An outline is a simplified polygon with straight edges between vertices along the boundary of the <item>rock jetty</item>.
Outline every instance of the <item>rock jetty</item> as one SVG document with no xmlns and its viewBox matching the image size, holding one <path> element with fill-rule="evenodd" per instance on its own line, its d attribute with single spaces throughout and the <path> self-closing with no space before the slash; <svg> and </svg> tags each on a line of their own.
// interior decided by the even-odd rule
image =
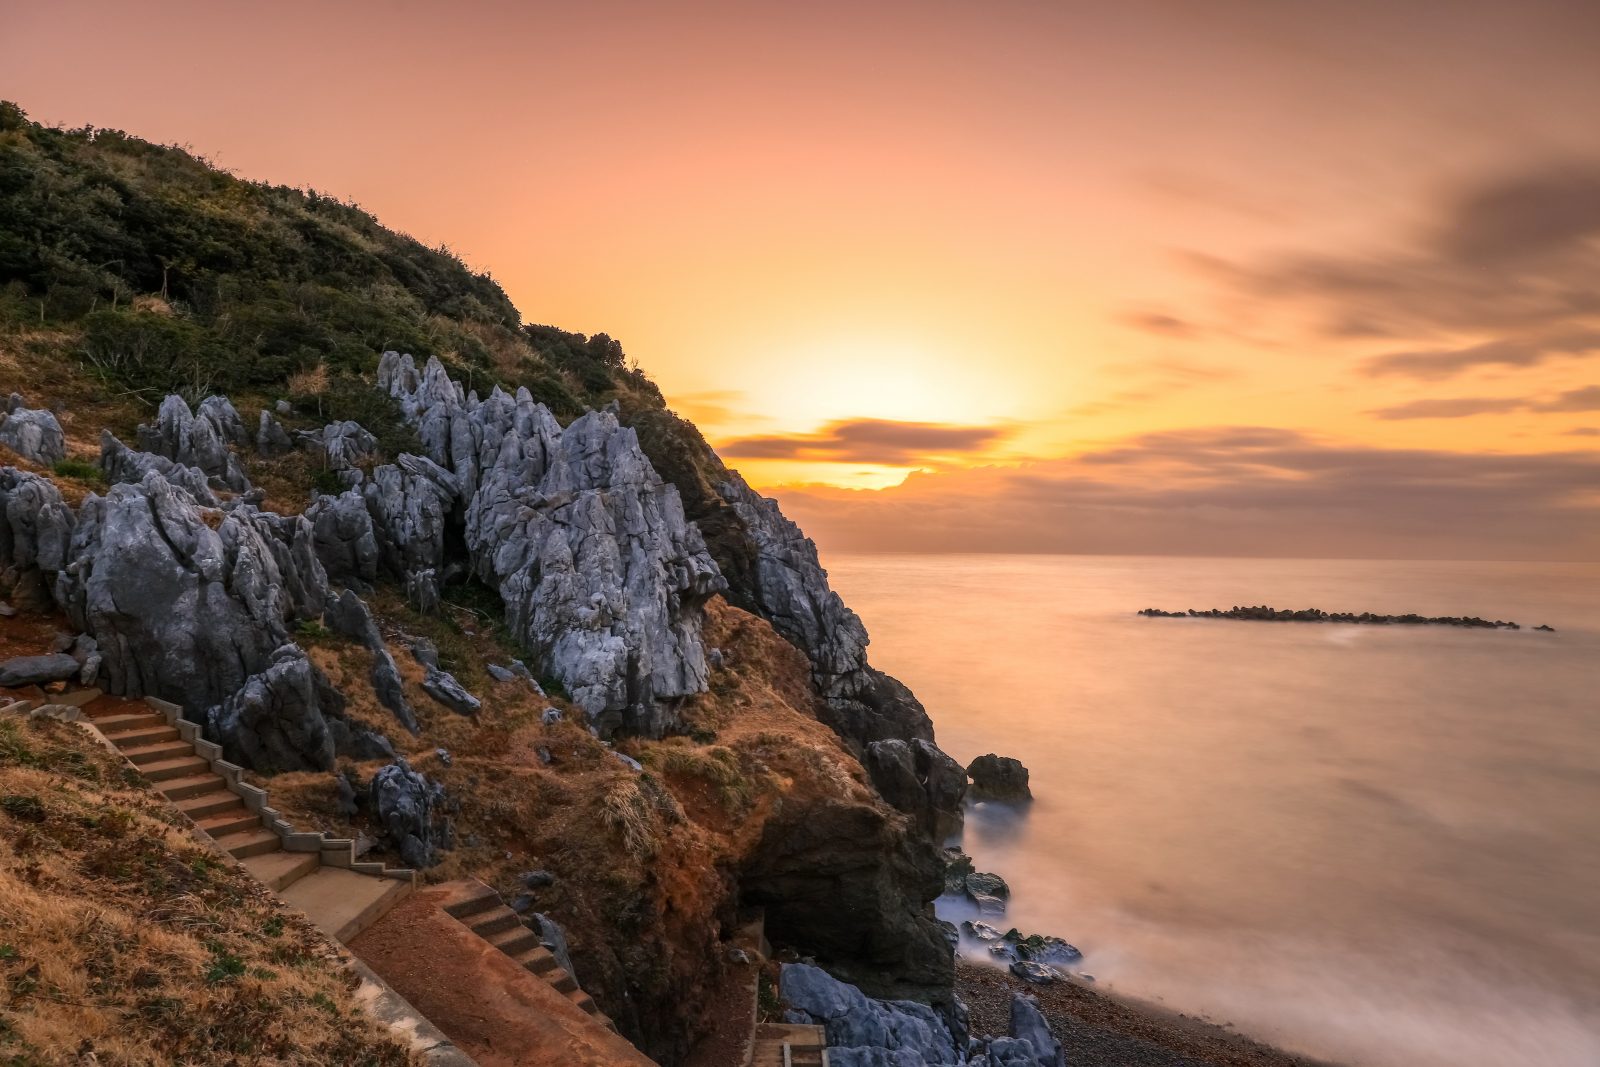
<svg viewBox="0 0 1600 1067">
<path fill-rule="evenodd" d="M 1138 614 L 1142 616 L 1164 618 L 1215 618 L 1252 621 L 1335 623 L 1371 625 L 1439 625 L 1474 628 L 1521 630 L 1521 626 L 1514 621 L 1489 620 L 1474 616 L 1425 616 L 1412 613 L 1396 615 L 1372 613 L 1328 612 L 1313 608 L 1299 610 L 1277 609 L 1264 605 L 1244 607 L 1235 606 L 1229 609 L 1170 611 L 1154 608 L 1141 609 Z M 1543 625 L 1533 628 L 1545 632 L 1554 632 L 1554 628 Z"/>
</svg>

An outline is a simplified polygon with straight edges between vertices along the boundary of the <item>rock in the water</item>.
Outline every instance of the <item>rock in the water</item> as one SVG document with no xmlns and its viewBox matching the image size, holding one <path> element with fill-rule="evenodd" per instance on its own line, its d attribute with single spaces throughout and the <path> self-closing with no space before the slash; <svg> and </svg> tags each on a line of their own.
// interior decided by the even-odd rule
<svg viewBox="0 0 1600 1067">
<path fill-rule="evenodd" d="M 1035 934 L 1024 937 L 1008 935 L 1008 940 L 1014 944 L 1016 954 L 1019 958 L 1051 966 L 1059 969 L 1078 962 L 1082 959 L 1082 951 L 1059 937 Z"/>
<path fill-rule="evenodd" d="M 983 872 L 973 872 L 964 878 L 964 890 L 969 896 L 988 895 L 1004 899 L 1009 898 L 1010 892 L 1009 887 L 1001 877 L 995 874 Z"/>
<path fill-rule="evenodd" d="M 22 397 L 12 393 L 8 406 L 8 411 L 0 415 L 0 443 L 32 463 L 49 466 L 66 458 L 64 432 L 54 414 L 46 409 L 30 409 L 25 406 Z"/>
<path fill-rule="evenodd" d="M 947 847 L 942 851 L 946 861 L 944 890 L 946 894 L 961 894 L 965 892 L 967 875 L 974 872 L 973 861 L 958 847 Z"/>
<path fill-rule="evenodd" d="M 1046 984 L 1059 981 L 1061 976 L 1055 969 L 1047 965 L 1032 961 L 1019 959 L 1011 964 L 1010 969 L 1011 973 L 1027 981 L 1037 984 Z"/>
<path fill-rule="evenodd" d="M 998 929 L 989 924 L 979 921 L 964 921 L 960 924 L 961 930 L 983 941 L 992 942 L 1001 940 L 1003 935 Z"/>
<path fill-rule="evenodd" d="M 249 678 L 235 694 L 207 711 L 206 737 L 222 745 L 227 759 L 269 773 L 302 770 L 332 771 L 337 746 L 322 707 L 330 701 L 331 687 L 296 645 L 288 644 L 277 650 L 266 670 Z"/>
<path fill-rule="evenodd" d="M 402 758 L 378 771 L 370 786 L 370 802 L 378 823 L 393 842 L 405 864 L 415 869 L 423 869 L 437 864 L 439 850 L 446 846 L 448 831 L 443 812 L 445 797 L 443 788 L 416 771 Z"/>
<path fill-rule="evenodd" d="M 42 684 L 70 679 L 79 673 L 81 665 L 75 657 L 61 652 L 51 654 L 16 657 L 0 662 L 0 687 L 10 688 Z"/>
<path fill-rule="evenodd" d="M 469 716 L 477 714 L 481 707 L 481 702 L 467 691 L 450 673 L 435 668 L 428 670 L 422 683 L 423 689 L 442 704 L 459 714 Z"/>
<path fill-rule="evenodd" d="M 972 781 L 968 794 L 972 799 L 1014 802 L 1031 799 L 1028 770 L 1019 760 L 990 753 L 976 758 L 966 770 Z"/>
</svg>

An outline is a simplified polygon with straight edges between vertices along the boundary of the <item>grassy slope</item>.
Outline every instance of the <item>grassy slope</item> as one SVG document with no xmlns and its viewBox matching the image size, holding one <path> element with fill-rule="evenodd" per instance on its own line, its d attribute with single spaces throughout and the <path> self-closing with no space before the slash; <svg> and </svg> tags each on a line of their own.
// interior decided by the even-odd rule
<svg viewBox="0 0 1600 1067">
<path fill-rule="evenodd" d="M 139 777 L 80 728 L 67 723 L 0 718 L 0 975 L 0 1061 L 10 1064 L 99 1063 L 408 1064 L 409 1054 L 359 1010 L 351 995 L 352 977 L 331 957 L 332 947 L 302 919 L 287 911 L 243 870 L 174 827 L 177 817 L 147 790 Z"/>
</svg>

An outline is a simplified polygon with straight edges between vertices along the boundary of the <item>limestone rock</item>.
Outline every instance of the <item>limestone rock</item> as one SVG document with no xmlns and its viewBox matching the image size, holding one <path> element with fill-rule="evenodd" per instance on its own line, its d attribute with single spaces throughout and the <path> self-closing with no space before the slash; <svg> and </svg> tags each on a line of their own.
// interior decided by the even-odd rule
<svg viewBox="0 0 1600 1067">
<path fill-rule="evenodd" d="M 214 396 L 202 401 L 197 412 L 193 412 L 181 396 L 169 395 L 162 401 L 155 424 L 138 426 L 138 437 L 141 450 L 161 455 L 182 465 L 197 467 L 220 487 L 236 492 L 244 492 L 250 488 L 250 483 L 238 459 L 230 449 L 230 444 L 243 444 L 247 439 L 242 420 L 227 398 Z"/>
<path fill-rule="evenodd" d="M 312 525 L 314 549 L 330 580 L 369 588 L 378 576 L 380 553 L 379 541 L 365 497 L 359 489 L 351 489 L 336 495 L 320 495 L 306 508 L 305 515 Z"/>
<path fill-rule="evenodd" d="M 258 454 L 268 458 L 283 455 L 293 449 L 293 442 L 280 422 L 267 409 L 261 409 L 254 441 Z"/>
<path fill-rule="evenodd" d="M 1022 763 L 1014 758 L 1001 756 L 991 753 L 975 758 L 966 770 L 972 781 L 968 794 L 974 799 L 978 799 L 1017 802 L 1031 799 L 1028 771 Z"/>
<path fill-rule="evenodd" d="M 10 467 L 0 467 L 0 570 L 13 573 L 12 585 L 22 573 L 55 573 L 66 565 L 76 521 L 74 514 L 49 479 Z"/>
<path fill-rule="evenodd" d="M 686 521 L 676 488 L 663 482 L 646 459 L 632 430 L 622 427 L 613 412 L 589 412 L 564 429 L 524 388 L 513 396 L 496 389 L 481 402 L 450 380 L 436 359 L 419 371 L 411 357 L 387 352 L 380 363 L 379 380 L 417 430 L 429 459 L 452 476 L 456 498 L 464 505 L 466 541 L 477 577 L 501 594 L 511 631 L 540 658 L 542 671 L 559 679 L 603 737 L 621 729 L 657 737 L 676 722 L 676 706 L 684 697 L 706 689 L 707 669 L 701 635 L 701 605 L 725 585 L 696 528 Z"/>
<path fill-rule="evenodd" d="M 42 684 L 69 679 L 77 675 L 81 666 L 77 659 L 65 653 L 51 653 L 52 654 L 14 657 L 0 663 L 0 687 L 10 688 Z"/>
<path fill-rule="evenodd" d="M 377 822 L 393 843 L 407 867 L 422 869 L 437 865 L 439 849 L 447 846 L 448 831 L 443 810 L 445 799 L 443 788 L 412 769 L 406 760 L 402 758 L 378 771 L 369 786 L 370 803 Z"/>
<path fill-rule="evenodd" d="M 0 443 L 30 462 L 46 466 L 50 466 L 66 457 L 65 438 L 64 433 L 55 415 L 47 409 L 28 409 L 20 395 L 12 393 L 5 413 L 0 415 Z"/>
<path fill-rule="evenodd" d="M 109 484 L 142 482 L 146 474 L 154 472 L 175 486 L 184 489 L 202 506 L 219 507 L 219 502 L 212 490 L 206 474 L 197 467 L 188 466 L 156 453 L 136 451 L 129 448 L 108 431 L 102 431 L 100 468 Z"/>
<path fill-rule="evenodd" d="M 366 603 L 352 590 L 346 589 L 336 597 L 330 597 L 324 613 L 324 623 L 333 631 L 357 640 L 371 652 L 373 658 L 370 679 L 379 702 L 394 714 L 404 727 L 415 736 L 421 730 L 404 691 L 403 681 L 394 658 L 388 649 Z"/>
<path fill-rule="evenodd" d="M 343 470 L 353 468 L 376 457 L 379 451 L 377 438 L 355 421 L 347 420 L 326 425 L 319 431 L 302 431 L 299 436 L 306 445 L 323 454 L 327 467 L 334 470 Z"/>
<path fill-rule="evenodd" d="M 464 688 L 450 673 L 431 667 L 426 674 L 421 686 L 428 694 L 451 710 L 461 715 L 470 716 L 476 715 L 481 709 L 481 702 Z"/>
<path fill-rule="evenodd" d="M 229 760 L 268 773 L 303 770 L 332 771 L 337 747 L 323 710 L 331 688 L 297 645 L 287 644 L 275 651 L 267 669 L 249 678 L 238 691 L 206 712 L 206 737 L 220 744 Z"/>
<path fill-rule="evenodd" d="M 102 688 L 119 695 L 154 695 L 193 708 L 208 708 L 223 702 L 269 666 L 276 651 L 289 642 L 288 622 L 319 613 L 326 596 L 326 576 L 311 550 L 311 529 L 303 518 L 274 516 L 247 506 L 234 509 L 213 530 L 191 496 L 152 471 L 140 483 L 113 485 L 104 497 L 91 495 L 84 502 L 56 588 L 57 598 L 76 627 L 96 639 L 102 657 Z"/>
<path fill-rule="evenodd" d="M 542 913 L 534 913 L 529 924 L 539 936 L 541 944 L 551 951 L 560 966 L 575 978 L 577 977 L 564 929 L 553 919 Z"/>
<path fill-rule="evenodd" d="M 783 964 L 780 974 L 780 996 L 796 1011 L 803 1013 L 810 1022 L 825 1027 L 832 1061 L 839 1062 L 839 1050 L 861 1051 L 870 1049 L 899 1054 L 886 1059 L 846 1057 L 846 1062 L 902 1064 L 958 1064 L 964 1062 L 964 1040 L 959 1041 L 947 1022 L 929 1006 L 909 1001 L 875 1001 L 865 996 L 859 988 L 834 979 L 820 968 L 807 964 Z"/>
</svg>

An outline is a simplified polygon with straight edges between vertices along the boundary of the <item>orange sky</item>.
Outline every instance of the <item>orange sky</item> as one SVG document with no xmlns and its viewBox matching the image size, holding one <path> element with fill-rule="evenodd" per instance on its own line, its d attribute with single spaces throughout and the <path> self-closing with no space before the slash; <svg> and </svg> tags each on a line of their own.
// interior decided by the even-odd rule
<svg viewBox="0 0 1600 1067">
<path fill-rule="evenodd" d="M 1600 251 L 1600 6 L 1578 2 L 1029 2 L 430 4 L 416 2 L 138 5 L 10 0 L 0 41 L 0 92 L 42 121 L 120 127 L 154 140 L 182 142 L 242 175 L 349 195 L 390 225 L 453 248 L 500 280 L 529 320 L 614 335 L 756 485 L 895 486 L 911 471 L 1038 463 L 1102 454 L 1164 433 L 1244 426 L 1293 430 L 1321 449 L 1361 448 L 1385 455 L 1513 453 L 1569 457 L 1519 478 L 1583 480 L 1600 439 Z M 1504 477 L 1468 469 L 1456 480 Z"/>
</svg>

